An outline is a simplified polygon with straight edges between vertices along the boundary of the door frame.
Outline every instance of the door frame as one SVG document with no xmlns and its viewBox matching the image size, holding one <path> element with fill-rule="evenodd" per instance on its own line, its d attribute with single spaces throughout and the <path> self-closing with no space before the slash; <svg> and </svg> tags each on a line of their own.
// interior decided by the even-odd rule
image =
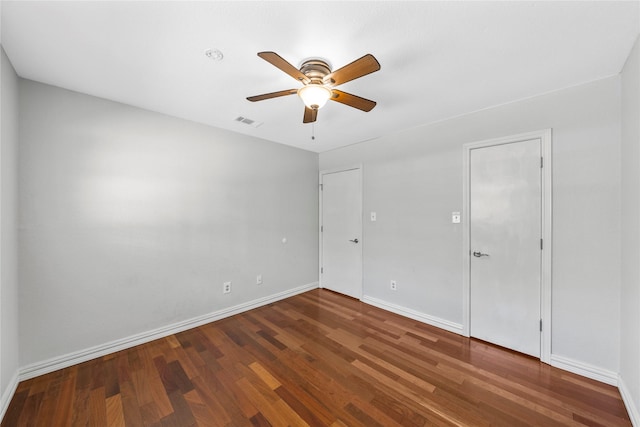
<svg viewBox="0 0 640 427">
<path fill-rule="evenodd" d="M 462 210 L 463 222 L 463 326 L 462 335 L 470 337 L 470 294 L 471 290 L 470 283 L 471 256 L 470 239 L 470 222 L 469 218 L 470 206 L 470 156 L 473 149 L 526 141 L 533 139 L 540 139 L 543 160 L 541 189 L 542 193 L 542 222 L 541 226 L 543 242 L 541 273 L 541 291 L 540 295 L 542 328 L 540 341 L 540 361 L 549 364 L 551 357 L 551 344 L 552 322 L 551 304 L 552 296 L 552 128 L 537 131 L 463 144 L 463 206 Z"/>
<path fill-rule="evenodd" d="M 359 235 L 361 244 L 359 245 L 360 257 L 360 282 L 359 287 L 360 291 L 358 299 L 361 300 L 364 293 L 363 285 L 364 281 L 363 276 L 363 228 L 364 224 L 363 213 L 363 164 L 356 164 L 351 166 L 322 170 L 319 173 L 319 219 L 318 229 L 319 237 L 319 263 L 318 267 L 319 287 L 324 289 L 323 282 L 323 276 L 322 272 L 323 264 L 323 225 L 322 221 L 323 215 L 323 176 L 325 175 L 356 170 L 358 170 L 359 186 L 357 205 L 359 210 L 358 215 L 361 219 Z"/>
</svg>

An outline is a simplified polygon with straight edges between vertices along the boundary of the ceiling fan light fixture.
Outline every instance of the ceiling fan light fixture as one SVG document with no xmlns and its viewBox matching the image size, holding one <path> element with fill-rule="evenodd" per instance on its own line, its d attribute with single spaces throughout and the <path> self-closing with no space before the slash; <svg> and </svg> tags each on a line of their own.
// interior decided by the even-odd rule
<svg viewBox="0 0 640 427">
<path fill-rule="evenodd" d="M 308 84 L 299 89 L 297 93 L 307 107 L 316 110 L 322 108 L 327 102 L 331 98 L 332 94 L 331 90 L 319 84 Z"/>
<path fill-rule="evenodd" d="M 335 89 L 335 87 L 374 72 L 380 70 L 380 63 L 371 54 L 367 54 L 333 72 L 327 61 L 317 58 L 306 59 L 298 69 L 274 52 L 266 51 L 258 52 L 258 56 L 271 64 L 304 85 L 301 89 L 289 89 L 247 97 L 247 101 L 254 102 L 290 95 L 297 94 L 305 105 L 303 123 L 312 123 L 316 121 L 318 110 L 331 100 L 368 113 L 376 106 L 376 102 Z"/>
</svg>

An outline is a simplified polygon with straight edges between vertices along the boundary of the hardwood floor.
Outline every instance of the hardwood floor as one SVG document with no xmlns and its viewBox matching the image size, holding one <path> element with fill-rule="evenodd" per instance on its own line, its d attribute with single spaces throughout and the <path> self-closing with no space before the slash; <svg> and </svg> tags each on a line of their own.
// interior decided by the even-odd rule
<svg viewBox="0 0 640 427">
<path fill-rule="evenodd" d="M 477 340 L 465 338 L 376 308 L 326 290 L 316 290 L 140 346 L 20 383 L 1 426 L 157 426 L 368 426 L 557 426 L 562 425 L 631 426 L 617 389 L 540 363 L 536 360 Z"/>
</svg>

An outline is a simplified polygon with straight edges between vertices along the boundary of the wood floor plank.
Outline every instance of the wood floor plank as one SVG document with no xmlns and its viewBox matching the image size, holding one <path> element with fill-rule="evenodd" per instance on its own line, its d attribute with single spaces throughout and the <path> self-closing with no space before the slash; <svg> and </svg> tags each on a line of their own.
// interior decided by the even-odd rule
<svg viewBox="0 0 640 427">
<path fill-rule="evenodd" d="M 124 382 L 120 385 L 121 393 L 121 399 L 125 423 L 125 425 L 133 427 L 143 427 L 144 425 L 140 408 L 140 404 L 137 398 L 131 382 Z"/>
<path fill-rule="evenodd" d="M 120 393 L 106 398 L 106 417 L 108 426 L 119 427 L 125 427 L 125 423 L 124 412 Z"/>
<path fill-rule="evenodd" d="M 298 414 L 305 422 L 311 426 L 324 426 L 329 425 L 333 418 L 324 408 L 318 406 L 318 401 L 309 398 L 308 394 L 301 391 L 295 392 L 295 394 L 287 387 L 281 386 L 274 390 L 282 400 Z"/>
<path fill-rule="evenodd" d="M 154 397 L 151 391 L 150 380 L 151 378 L 145 374 L 144 370 L 138 370 L 131 373 L 131 384 L 134 392 L 135 392 L 138 403 L 141 406 L 145 404 L 150 403 L 154 401 Z"/>
<path fill-rule="evenodd" d="M 291 425 L 300 426 L 308 426 L 297 413 L 296 413 L 274 393 L 277 398 L 271 398 L 270 394 L 265 394 L 264 391 L 255 387 L 256 384 L 251 382 L 245 378 L 238 380 L 238 384 L 252 404 L 257 408 L 272 425 L 279 426 L 287 426 Z"/>
<path fill-rule="evenodd" d="M 96 426 L 107 426 L 107 418 L 106 399 L 104 387 L 98 387 L 100 388 L 93 389 L 90 394 L 90 402 L 89 425 Z M 46 422 L 47 420 L 47 416 L 39 414 L 39 420 Z"/>
<path fill-rule="evenodd" d="M 281 383 L 275 378 L 258 362 L 255 362 L 251 364 L 250 363 L 249 368 L 256 373 L 261 380 L 265 382 L 272 390 L 274 390 L 281 386 Z"/>
<path fill-rule="evenodd" d="M 56 409 L 52 421 L 51 426 L 62 426 L 60 427 L 67 426 L 72 415 L 75 396 L 76 377 L 74 372 L 69 378 L 62 382 L 57 400 Z"/>
<path fill-rule="evenodd" d="M 36 422 L 36 418 L 44 395 L 44 393 L 39 393 L 37 394 L 29 395 L 22 409 L 22 412 L 17 424 L 15 424 L 19 427 L 30 427 L 35 426 Z"/>
<path fill-rule="evenodd" d="M 150 402 L 140 406 L 140 412 L 143 422 L 144 426 L 150 426 L 159 424 L 163 416 L 162 416 L 161 412 L 155 403 L 156 402 Z"/>
<path fill-rule="evenodd" d="M 223 388 L 216 384 L 217 378 L 212 375 L 210 380 L 198 377 L 193 380 L 196 391 L 204 403 L 214 415 L 215 421 L 223 425 L 249 425 L 248 420 L 258 411 L 252 408 L 245 412 L 238 406 L 237 401 L 231 397 L 229 393 L 225 392 Z"/>
<path fill-rule="evenodd" d="M 174 411 L 172 415 L 177 422 L 178 425 L 195 426 L 197 423 L 192 411 L 186 400 L 184 395 L 179 388 L 169 394 L 169 398 Z"/>
<path fill-rule="evenodd" d="M 542 364 L 538 360 L 474 339 L 466 338 L 377 308 L 327 290 L 317 289 L 221 320 L 19 383 L 0 427 L 106 426 L 143 427 L 348 426 L 409 426 L 578 426 L 607 427 L 632 425 L 617 388 Z"/>
<path fill-rule="evenodd" d="M 189 406 L 194 417 L 198 425 L 216 427 L 223 427 L 228 424 L 231 420 L 226 414 L 223 408 L 220 407 L 215 400 L 207 402 L 202 394 L 200 393 L 194 379 L 194 390 L 193 390 L 184 395 L 186 402 Z"/>
<path fill-rule="evenodd" d="M 3 427 L 6 422 L 6 426 L 13 425 L 18 425 L 18 421 L 21 417 L 22 414 L 25 409 L 28 410 L 30 405 L 26 405 L 27 399 L 29 396 L 29 389 L 24 387 L 17 389 L 11 402 L 10 403 L 4 418 L 3 421 Z"/>
<path fill-rule="evenodd" d="M 57 399 L 56 394 L 59 389 L 58 389 L 51 384 L 53 386 L 48 388 L 44 395 L 42 403 L 39 408 L 35 423 L 36 427 L 50 427 L 54 418 L 57 405 Z M 56 389 L 56 392 L 51 391 Z"/>
<path fill-rule="evenodd" d="M 152 398 L 152 402 L 155 408 L 157 408 L 162 418 L 169 416 L 173 411 L 172 407 L 165 388 L 160 378 L 156 376 L 149 378 L 149 385 L 150 391 Z"/>
<path fill-rule="evenodd" d="M 256 415 L 259 411 L 236 383 L 237 380 L 230 376 L 228 370 L 220 370 L 215 373 L 216 381 L 220 382 L 219 390 L 223 390 L 223 393 L 226 404 L 224 405 L 225 409 L 229 408 L 233 409 L 237 408 L 239 410 L 228 413 L 233 416 L 233 421 L 238 420 L 242 418 L 246 418 L 250 419 Z"/>
</svg>

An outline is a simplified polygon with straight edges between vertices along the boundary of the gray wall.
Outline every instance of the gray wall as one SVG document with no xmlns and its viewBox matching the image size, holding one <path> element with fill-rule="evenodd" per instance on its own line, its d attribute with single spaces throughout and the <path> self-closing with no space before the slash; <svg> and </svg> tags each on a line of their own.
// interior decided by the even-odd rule
<svg viewBox="0 0 640 427">
<path fill-rule="evenodd" d="M 17 252 L 18 248 L 17 235 L 17 183 L 18 117 L 18 78 L 3 49 L 0 48 L 1 103 L 0 110 L 0 228 L 0 388 L 0 397 L 6 392 L 17 374 L 19 366 L 18 337 L 18 273 Z"/>
<path fill-rule="evenodd" d="M 20 219 L 20 338 L 22 366 L 136 334 L 288 290 L 317 281 L 318 168 L 317 154 L 217 129 L 26 80 L 20 80 Z M 223 281 L 233 281 L 233 293 L 222 295 Z M 264 284 L 256 286 L 256 274 L 263 274 Z"/>
<path fill-rule="evenodd" d="M 320 154 L 320 170 L 362 163 L 364 174 L 364 294 L 423 314 L 462 324 L 462 226 L 451 222 L 451 212 L 462 210 L 462 147 L 465 143 L 553 127 L 553 307 L 552 354 L 595 366 L 614 373 L 618 373 L 620 337 L 620 78 L 614 77 L 402 132 L 373 141 Z M 389 291 L 389 279 L 397 279 L 398 291 Z M 377 222 L 367 221 L 369 211 L 377 211 Z"/>
<path fill-rule="evenodd" d="M 640 246 L 640 37 L 636 42 L 622 72 L 622 161 L 621 165 L 622 175 L 622 263 L 621 347 L 620 377 L 627 388 L 636 410 L 640 410 Z"/>
</svg>

